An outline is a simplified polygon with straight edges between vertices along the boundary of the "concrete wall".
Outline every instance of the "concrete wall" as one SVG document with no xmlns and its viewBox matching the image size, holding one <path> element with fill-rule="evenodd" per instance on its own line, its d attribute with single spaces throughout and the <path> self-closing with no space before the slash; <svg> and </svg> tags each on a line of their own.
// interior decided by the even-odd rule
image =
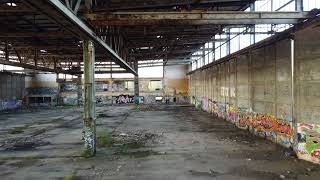
<svg viewBox="0 0 320 180">
<path fill-rule="evenodd" d="M 246 130 L 286 147 L 293 147 L 297 153 L 299 157 L 313 162 L 320 163 L 320 95 L 319 91 L 320 87 L 320 31 L 319 22 L 314 22 L 314 24 L 278 35 L 254 46 L 248 48 L 239 52 L 235 55 L 231 55 L 202 69 L 191 73 L 189 77 L 190 81 L 189 91 L 192 102 L 196 107 L 233 123 L 238 127 Z M 292 87 L 292 68 L 291 53 L 293 48 L 295 52 L 294 83 Z M 293 33 L 295 36 L 295 47 L 288 35 Z"/>
<path fill-rule="evenodd" d="M 14 109 L 20 107 L 22 104 L 22 100 L 25 93 L 24 89 L 25 85 L 25 76 L 17 74 L 8 73 L 4 72 L 0 72 L 0 112 L 1 110 Z"/>
<path fill-rule="evenodd" d="M 307 28 L 296 33 L 295 39 L 296 75 L 296 94 L 295 98 L 296 102 L 296 111 L 298 138 L 298 144 L 297 151 L 300 158 L 311 161 L 320 163 L 320 47 L 320 26 L 318 26 Z"/>
</svg>

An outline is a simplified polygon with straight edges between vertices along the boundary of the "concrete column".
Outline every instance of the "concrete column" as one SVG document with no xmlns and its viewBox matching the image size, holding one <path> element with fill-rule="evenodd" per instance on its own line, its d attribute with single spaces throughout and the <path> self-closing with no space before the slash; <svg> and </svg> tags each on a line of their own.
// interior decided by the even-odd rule
<svg viewBox="0 0 320 180">
<path fill-rule="evenodd" d="M 135 96 L 134 100 L 136 104 L 139 104 L 139 76 L 137 75 L 135 75 L 134 80 L 134 98 Z M 138 61 L 136 61 L 138 60 L 134 61 L 134 69 L 138 74 Z"/>
<path fill-rule="evenodd" d="M 303 0 L 295 0 L 295 10 L 298 11 L 303 11 L 304 7 L 303 9 Z"/>
<path fill-rule="evenodd" d="M 255 43 L 256 41 L 255 35 L 256 37 L 255 32 L 255 25 L 252 25 L 250 28 L 251 35 L 250 36 L 250 43 L 251 45 Z M 250 6 L 250 11 L 253 12 L 255 11 L 255 3 L 252 3 Z"/>
<path fill-rule="evenodd" d="M 61 87 L 61 83 L 59 81 L 59 73 L 56 73 L 56 81 L 58 85 L 58 87 L 56 97 L 56 105 L 59 106 L 60 104 L 60 99 Z"/>
<path fill-rule="evenodd" d="M 94 76 L 95 72 L 95 53 L 94 46 L 92 42 L 84 39 L 83 44 L 83 49 L 84 71 L 84 121 L 83 119 L 84 124 L 83 135 L 86 151 L 86 156 L 91 156 L 95 155 L 96 151 L 96 126 L 95 122 L 96 116 L 96 111 L 95 88 L 95 80 Z"/>
<path fill-rule="evenodd" d="M 81 106 L 82 92 L 82 77 L 83 76 L 79 75 L 77 77 L 77 105 L 80 106 Z"/>
<path fill-rule="evenodd" d="M 202 66 L 206 65 L 205 64 L 205 52 L 204 48 L 205 50 L 205 45 L 201 48 L 203 48 L 202 53 Z"/>
<path fill-rule="evenodd" d="M 230 32 L 230 28 L 227 28 L 226 33 L 227 39 L 226 44 L 227 42 L 226 47 L 226 54 L 229 55 L 231 51 L 231 39 Z"/>
</svg>

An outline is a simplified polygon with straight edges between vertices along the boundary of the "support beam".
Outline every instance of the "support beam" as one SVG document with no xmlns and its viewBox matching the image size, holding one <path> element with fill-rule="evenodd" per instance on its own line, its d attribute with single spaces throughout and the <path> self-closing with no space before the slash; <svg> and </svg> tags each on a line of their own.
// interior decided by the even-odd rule
<svg viewBox="0 0 320 180">
<path fill-rule="evenodd" d="M 83 49 L 84 71 L 84 117 L 83 121 L 84 123 L 83 136 L 85 147 L 85 152 L 86 156 L 94 156 L 96 152 L 96 126 L 95 122 L 96 116 L 95 105 L 96 107 L 95 92 L 95 77 L 94 79 L 95 69 L 94 65 L 95 59 L 95 52 L 94 47 L 92 42 L 84 39 L 83 44 Z"/>
<path fill-rule="evenodd" d="M 256 12 L 234 11 L 212 11 L 200 12 L 193 11 L 189 12 L 114 12 L 109 14 L 93 13 L 84 15 L 89 20 L 94 24 L 99 25 L 119 25 L 117 26 L 126 25 L 156 25 L 160 24 L 171 25 L 196 25 L 219 24 L 229 25 L 246 24 L 294 24 L 298 23 L 300 19 L 306 19 L 311 17 L 308 12 Z"/>
<path fill-rule="evenodd" d="M 250 2 L 254 1 L 252 0 L 190 0 L 170 1 L 166 1 L 160 0 L 162 1 L 153 1 L 151 4 L 147 2 L 140 3 L 136 1 L 131 1 L 133 2 L 127 1 L 129 2 L 124 5 L 120 4 L 121 5 L 112 6 L 107 8 L 105 7 L 99 7 L 99 6 L 94 9 L 94 11 L 110 11 L 129 10 L 135 10 L 156 9 L 171 9 L 178 6 L 187 6 L 194 7 L 192 6 L 208 8 L 207 7 L 209 6 L 214 7 L 218 7 L 239 6 L 243 6 Z"/>
<path fill-rule="evenodd" d="M 39 71 L 50 72 L 57 73 L 70 74 L 70 72 L 68 71 L 61 70 L 49 68 L 46 67 L 36 66 L 29 64 L 12 61 L 9 61 L 1 59 L 0 60 L 0 64 L 8 65 L 13 66 L 20 67 L 28 69 L 38 70 Z"/>
</svg>

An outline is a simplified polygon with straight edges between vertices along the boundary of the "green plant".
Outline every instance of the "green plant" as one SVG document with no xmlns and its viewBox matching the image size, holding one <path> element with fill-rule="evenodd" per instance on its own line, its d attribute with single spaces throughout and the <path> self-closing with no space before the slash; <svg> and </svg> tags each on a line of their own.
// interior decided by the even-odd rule
<svg viewBox="0 0 320 180">
<path fill-rule="evenodd" d="M 97 147 L 110 147 L 114 142 L 112 135 L 112 134 L 108 129 L 104 129 L 97 132 Z"/>
<path fill-rule="evenodd" d="M 13 128 L 8 130 L 8 133 L 11 134 L 19 134 L 25 132 L 23 131 L 29 127 L 30 126 L 26 125 L 24 126 L 15 127 Z"/>
<path fill-rule="evenodd" d="M 63 177 L 62 180 L 75 180 L 76 178 L 76 172 L 74 172 L 76 171 L 72 172 L 72 174 L 68 175 Z"/>
</svg>

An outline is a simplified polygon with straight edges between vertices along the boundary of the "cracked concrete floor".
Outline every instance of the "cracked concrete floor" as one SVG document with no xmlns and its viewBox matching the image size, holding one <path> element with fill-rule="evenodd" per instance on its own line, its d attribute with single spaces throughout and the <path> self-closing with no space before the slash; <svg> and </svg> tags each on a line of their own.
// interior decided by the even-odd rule
<svg viewBox="0 0 320 180">
<path fill-rule="evenodd" d="M 121 180 L 133 179 L 144 180 L 194 180 L 221 179 L 226 180 L 239 179 L 248 180 L 254 179 L 265 180 L 281 179 L 304 180 L 318 180 L 320 176 L 320 170 L 319 166 L 288 156 L 285 149 L 268 141 L 252 135 L 245 131 L 238 129 L 227 122 L 214 118 L 205 112 L 197 111 L 191 106 L 160 105 L 154 106 L 142 105 L 138 108 L 131 106 L 112 106 L 98 107 L 97 131 L 101 132 L 108 131 L 110 135 L 105 144 L 97 149 L 97 156 L 90 158 L 82 158 L 81 126 L 82 128 L 81 108 L 63 108 L 5 113 L 0 115 L 0 179 L 98 179 Z M 126 140 L 131 142 L 126 144 Z"/>
</svg>

